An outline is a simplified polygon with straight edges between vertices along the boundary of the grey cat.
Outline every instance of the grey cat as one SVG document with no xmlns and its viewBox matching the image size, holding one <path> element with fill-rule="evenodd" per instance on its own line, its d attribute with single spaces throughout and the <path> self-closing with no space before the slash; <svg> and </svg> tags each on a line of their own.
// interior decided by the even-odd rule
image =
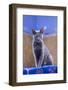
<svg viewBox="0 0 68 90">
<path fill-rule="evenodd" d="M 53 61 L 52 55 L 50 53 L 46 45 L 44 45 L 43 38 L 44 29 L 42 28 L 38 31 L 34 31 L 36 30 L 32 29 L 33 36 L 32 47 L 33 54 L 35 62 L 35 66 L 38 67 L 40 67 L 46 65 L 52 65 L 53 64 L 52 60 Z"/>
</svg>

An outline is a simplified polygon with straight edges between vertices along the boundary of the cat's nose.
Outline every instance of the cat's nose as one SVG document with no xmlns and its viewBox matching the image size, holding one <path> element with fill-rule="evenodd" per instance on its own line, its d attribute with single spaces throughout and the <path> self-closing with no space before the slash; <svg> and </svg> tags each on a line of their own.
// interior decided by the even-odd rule
<svg viewBox="0 0 68 90">
<path fill-rule="evenodd" d="M 38 38 L 35 39 L 38 41 L 40 41 L 40 39 Z"/>
</svg>

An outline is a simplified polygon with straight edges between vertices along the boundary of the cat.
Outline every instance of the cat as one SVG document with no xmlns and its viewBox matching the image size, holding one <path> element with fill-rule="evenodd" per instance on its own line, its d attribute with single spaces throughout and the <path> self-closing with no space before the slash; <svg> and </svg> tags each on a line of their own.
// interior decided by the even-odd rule
<svg viewBox="0 0 68 90">
<path fill-rule="evenodd" d="M 32 30 L 33 35 L 32 46 L 32 50 L 35 62 L 35 67 L 41 67 L 45 65 L 52 65 L 54 63 L 52 62 L 53 60 L 51 53 L 50 53 L 48 48 L 47 47 L 44 43 L 43 38 L 44 28 L 42 28 L 38 31 L 37 31 L 33 29 Z"/>
</svg>

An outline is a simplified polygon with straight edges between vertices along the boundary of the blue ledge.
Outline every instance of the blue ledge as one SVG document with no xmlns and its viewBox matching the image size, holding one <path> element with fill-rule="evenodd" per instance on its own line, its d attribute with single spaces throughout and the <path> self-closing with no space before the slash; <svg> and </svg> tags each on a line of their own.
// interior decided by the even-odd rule
<svg viewBox="0 0 68 90">
<path fill-rule="evenodd" d="M 46 74 L 53 73 L 57 73 L 57 66 L 55 65 L 49 65 L 41 67 L 37 68 L 36 67 L 28 68 L 24 68 L 23 73 L 24 75 L 35 74 Z"/>
</svg>

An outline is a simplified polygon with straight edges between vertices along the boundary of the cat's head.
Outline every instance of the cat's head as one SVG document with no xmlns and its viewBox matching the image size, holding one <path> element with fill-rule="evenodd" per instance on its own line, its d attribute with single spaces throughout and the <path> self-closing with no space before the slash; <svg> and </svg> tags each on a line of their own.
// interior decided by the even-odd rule
<svg viewBox="0 0 68 90">
<path fill-rule="evenodd" d="M 41 46 L 42 44 L 43 38 L 44 28 L 41 28 L 39 31 L 32 29 L 33 36 L 33 40 L 35 45 L 33 46 L 38 46 L 36 45 Z"/>
</svg>

